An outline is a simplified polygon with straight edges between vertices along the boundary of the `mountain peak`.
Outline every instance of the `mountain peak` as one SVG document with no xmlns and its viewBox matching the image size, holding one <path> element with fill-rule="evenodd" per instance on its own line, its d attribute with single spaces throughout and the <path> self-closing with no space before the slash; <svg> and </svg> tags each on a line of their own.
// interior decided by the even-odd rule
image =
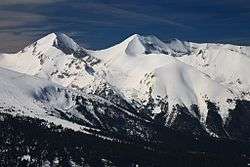
<svg viewBox="0 0 250 167">
<path fill-rule="evenodd" d="M 60 49 L 66 53 L 68 52 L 72 52 L 80 50 L 80 47 L 73 39 L 62 33 L 54 33 L 56 36 L 56 40 L 54 40 L 53 46 L 54 46 Z"/>
<path fill-rule="evenodd" d="M 164 53 L 166 46 L 163 42 L 156 37 L 152 35 L 146 36 L 142 36 L 138 34 L 134 34 L 128 38 L 123 42 L 121 43 L 125 44 L 125 50 L 126 54 L 131 55 L 142 54 L 159 53 Z"/>
<path fill-rule="evenodd" d="M 31 49 L 32 50 L 43 51 L 49 49 L 49 48 L 54 47 L 60 50 L 66 54 L 71 54 L 77 51 L 81 50 L 81 48 L 73 39 L 69 37 L 65 34 L 61 33 L 51 33 L 38 40 L 31 45 L 25 48 L 22 52 L 24 52 Z"/>
<path fill-rule="evenodd" d="M 128 42 L 132 40 L 139 40 L 144 37 L 139 34 L 134 34 L 130 36 L 126 39 L 125 40 L 125 41 L 129 41 Z"/>
<path fill-rule="evenodd" d="M 128 55 L 145 54 L 149 54 L 154 53 L 159 54 L 164 54 L 176 56 L 180 56 L 183 54 L 189 54 L 190 52 L 190 48 L 188 43 L 186 42 L 184 42 L 176 38 L 171 39 L 166 41 L 167 42 L 162 42 L 160 39 L 153 35 L 142 36 L 138 34 L 134 34 L 125 40 L 125 43 L 127 43 L 127 46 L 125 51 Z"/>
<path fill-rule="evenodd" d="M 37 44 L 41 45 L 45 45 L 52 46 L 57 37 L 56 33 L 51 33 L 43 37 L 35 42 L 34 43 L 33 45 L 37 45 Z"/>
<path fill-rule="evenodd" d="M 142 43 L 147 43 L 145 42 L 151 43 L 156 42 L 160 42 L 160 38 L 159 40 L 156 36 L 152 35 L 149 35 L 143 36 L 139 34 L 134 34 L 132 35 L 125 40 L 125 41 L 130 42 L 133 40 L 136 40 Z"/>
<path fill-rule="evenodd" d="M 65 34 L 63 33 L 51 33 L 49 34 L 43 38 L 41 39 L 48 42 L 46 43 L 50 45 L 51 45 L 59 49 L 65 53 L 68 54 L 70 54 L 76 51 L 80 50 L 80 46 L 71 38 Z"/>
</svg>

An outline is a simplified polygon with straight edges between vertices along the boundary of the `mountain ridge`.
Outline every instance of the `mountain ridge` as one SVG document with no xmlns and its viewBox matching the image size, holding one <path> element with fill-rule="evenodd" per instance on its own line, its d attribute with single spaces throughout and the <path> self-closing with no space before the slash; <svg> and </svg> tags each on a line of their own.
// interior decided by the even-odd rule
<svg viewBox="0 0 250 167">
<path fill-rule="evenodd" d="M 227 129 L 230 122 L 233 110 L 237 110 L 237 100 L 250 100 L 250 81 L 247 76 L 246 70 L 250 64 L 250 47 L 216 44 L 200 44 L 188 42 L 184 42 L 177 39 L 171 40 L 165 43 L 153 36 L 148 36 L 144 37 L 137 34 L 131 36 L 122 42 L 112 47 L 98 51 L 87 50 L 82 48 L 69 37 L 64 34 L 56 33 L 52 33 L 15 54 L 6 54 L 0 55 L 0 67 L 5 68 L 52 81 L 65 88 L 94 94 L 112 102 L 113 105 L 146 115 L 149 118 L 171 127 L 178 129 L 191 129 L 202 128 L 210 134 L 221 138 L 225 132 L 230 133 L 230 130 Z M 232 57 L 234 62 L 229 62 Z"/>
</svg>

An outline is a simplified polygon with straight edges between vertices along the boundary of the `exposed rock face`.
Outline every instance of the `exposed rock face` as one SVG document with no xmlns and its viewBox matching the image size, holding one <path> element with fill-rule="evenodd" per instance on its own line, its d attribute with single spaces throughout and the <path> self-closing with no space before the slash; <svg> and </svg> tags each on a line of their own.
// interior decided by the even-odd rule
<svg viewBox="0 0 250 167">
<path fill-rule="evenodd" d="M 93 51 L 82 48 L 70 38 L 64 34 L 52 33 L 28 46 L 20 52 L 11 55 L 5 54 L 0 55 L 0 67 L 52 81 L 62 87 L 57 89 L 58 86 L 49 86 L 41 87 L 41 94 L 31 97 L 27 95 L 31 100 L 38 101 L 44 105 L 42 108 L 47 108 L 46 112 L 61 119 L 74 122 L 78 124 L 104 130 L 131 133 L 145 136 L 149 135 L 136 127 L 141 120 L 154 123 L 177 130 L 184 131 L 194 134 L 209 134 L 213 136 L 227 138 L 237 138 L 248 140 L 250 136 L 249 131 L 249 104 L 250 80 L 247 72 L 250 64 L 250 47 L 216 44 L 199 44 L 172 39 L 164 43 L 154 36 L 143 37 L 137 34 L 130 37 L 124 41 L 108 49 Z M 10 79 L 2 75 L 2 80 L 7 80 L 11 83 Z M 31 102 L 24 107 L 36 106 Z M 22 86 L 17 88 L 22 91 Z M 32 85 L 36 91 L 36 85 Z"/>
</svg>

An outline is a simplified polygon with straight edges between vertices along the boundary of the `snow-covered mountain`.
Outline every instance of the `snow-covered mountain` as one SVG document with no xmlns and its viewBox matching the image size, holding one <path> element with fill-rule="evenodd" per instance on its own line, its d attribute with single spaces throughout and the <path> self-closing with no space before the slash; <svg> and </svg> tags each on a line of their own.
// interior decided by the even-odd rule
<svg viewBox="0 0 250 167">
<path fill-rule="evenodd" d="M 9 114 L 15 116 L 21 116 L 35 118 L 43 120 L 49 123 L 53 123 L 56 125 L 62 125 L 62 127 L 82 132 L 88 134 L 95 135 L 102 138 L 107 138 L 111 133 L 121 134 L 127 136 L 135 136 L 143 139 L 144 140 L 152 139 L 154 133 L 152 131 L 153 127 L 149 126 L 150 118 L 142 117 L 128 104 L 125 106 L 118 106 L 107 100 L 99 96 L 87 94 L 77 90 L 68 89 L 51 81 L 8 70 L 0 67 L 0 75 L 1 79 L 0 86 L 0 113 Z M 126 108 L 130 108 L 130 110 L 126 110 Z"/>
<path fill-rule="evenodd" d="M 82 87 L 90 82 L 94 79 L 94 72 L 91 66 L 92 65 L 98 62 L 98 60 L 88 55 L 87 51 L 81 48 L 70 38 L 63 34 L 58 34 L 52 33 L 41 39 L 35 42 L 31 45 L 25 48 L 21 51 L 15 54 L 8 55 L 4 54 L 1 57 L 1 67 L 14 70 L 23 73 L 49 79 L 52 81 L 64 86 L 73 85 L 82 85 Z"/>
<path fill-rule="evenodd" d="M 250 64 L 250 47 L 218 44 L 200 44 L 180 41 L 176 39 L 170 40 L 164 43 L 156 37 L 152 36 L 144 37 L 136 34 L 128 38 L 124 41 L 114 46 L 107 49 L 94 51 L 82 48 L 71 39 L 64 34 L 52 33 L 41 39 L 17 53 L 13 54 L 4 54 L 0 55 L 0 67 L 41 78 L 52 81 L 61 87 L 60 89 L 69 90 L 74 89 L 79 92 L 84 93 L 84 97 L 93 94 L 97 97 L 125 111 L 138 120 L 142 113 L 149 120 L 154 121 L 179 130 L 184 130 L 188 129 L 194 132 L 198 129 L 205 129 L 210 135 L 225 137 L 242 137 L 243 134 L 247 134 L 250 129 L 249 120 L 250 122 L 250 110 L 248 101 L 250 97 L 250 80 L 248 76 L 248 67 Z M 83 117 L 87 114 L 77 110 L 71 110 L 67 109 L 67 114 L 72 115 L 89 123 L 88 126 L 92 125 L 102 125 L 104 120 L 100 120 L 97 115 L 103 112 L 97 109 L 94 114 L 89 111 L 93 117 L 94 123 Z M 52 103 L 45 103 L 53 106 L 60 102 L 64 105 L 69 104 L 59 98 L 57 93 L 51 93 L 54 99 Z M 75 108 L 76 103 L 73 102 L 65 108 Z M 245 135 L 245 139 L 249 139 L 250 135 Z M 36 103 L 28 102 L 32 105 Z M 8 105 L 13 103 L 6 102 Z M 48 89 L 41 89 L 45 91 Z M 132 115 L 138 113 L 139 115 Z"/>
<path fill-rule="evenodd" d="M 189 47 L 192 48 L 192 52 L 181 57 L 178 59 L 188 64 L 189 64 L 201 71 L 205 73 L 210 77 L 217 82 L 222 84 L 230 88 L 242 98 L 249 100 L 250 96 L 249 92 L 250 88 L 250 80 L 248 76 L 249 72 L 248 68 L 250 61 L 250 47 L 242 46 L 237 46 L 226 44 L 201 44 L 189 43 Z"/>
</svg>

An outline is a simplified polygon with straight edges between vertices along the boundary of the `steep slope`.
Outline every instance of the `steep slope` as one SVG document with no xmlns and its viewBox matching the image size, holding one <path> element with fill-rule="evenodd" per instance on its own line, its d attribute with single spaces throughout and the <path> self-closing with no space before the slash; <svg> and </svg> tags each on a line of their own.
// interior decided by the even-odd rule
<svg viewBox="0 0 250 167">
<path fill-rule="evenodd" d="M 152 35 L 150 36 L 143 36 L 136 34 L 134 34 L 126 39 L 122 42 L 116 45 L 106 49 L 97 51 L 101 55 L 98 55 L 102 57 L 106 57 L 109 53 L 111 57 L 115 55 L 122 54 L 126 54 L 132 56 L 134 56 L 142 54 L 146 54 L 146 55 L 154 53 L 157 54 L 162 54 L 179 56 L 187 54 L 190 52 L 190 47 L 188 42 L 183 42 L 177 39 L 172 39 L 168 41 L 165 43 L 156 37 Z"/>
<path fill-rule="evenodd" d="M 209 104 L 211 103 L 219 108 L 218 113 L 215 117 L 221 120 L 217 126 L 224 126 L 229 115 L 229 110 L 233 109 L 235 106 L 233 99 L 237 99 L 238 95 L 228 87 L 219 83 L 193 67 L 179 61 L 175 56 L 181 57 L 183 53 L 188 54 L 190 51 L 189 47 L 187 43 L 182 43 L 177 40 L 173 40 L 169 43 L 160 46 L 169 49 L 169 55 L 158 52 L 154 53 L 144 53 L 147 48 L 144 43 L 146 41 L 143 37 L 136 35 L 130 37 L 122 43 L 108 49 L 99 51 L 92 52 L 91 54 L 105 62 L 106 72 L 106 81 L 121 91 L 124 96 L 131 102 L 136 101 L 142 104 L 144 110 L 148 110 L 148 113 L 158 120 L 160 115 L 165 117 L 160 119 L 164 121 L 166 125 L 173 126 L 177 120 L 177 106 L 182 109 L 181 113 L 183 113 L 194 120 L 198 120 L 207 128 L 208 132 L 213 132 L 213 129 L 209 128 L 210 120 L 207 120 L 210 108 Z M 153 41 L 155 45 L 163 43 L 154 40 L 155 38 L 146 37 L 147 41 Z M 182 128 L 187 120 L 178 123 L 178 128 Z M 225 132 L 217 132 L 221 134 Z"/>
<path fill-rule="evenodd" d="M 149 126 L 148 120 L 142 118 L 136 113 L 133 110 L 127 111 L 124 106 L 118 106 L 100 97 L 93 95 L 88 95 L 81 92 L 65 88 L 49 81 L 40 79 L 36 77 L 32 77 L 25 74 L 15 72 L 0 68 L 0 113 L 6 113 L 15 116 L 22 116 L 41 119 L 46 121 L 55 123 L 57 125 L 61 125 L 65 128 L 72 129 L 76 131 L 81 131 L 88 134 L 94 134 L 100 137 L 107 136 L 113 137 L 118 135 L 138 137 L 144 140 L 152 139 L 154 132 L 153 127 Z"/>
<path fill-rule="evenodd" d="M 4 54 L 0 56 L 0 66 L 6 68 L 32 75 L 42 78 L 46 78 L 63 86 L 73 88 L 89 94 L 94 94 L 106 100 L 105 104 L 111 104 L 118 107 L 132 115 L 132 118 L 137 118 L 133 114 L 140 113 L 140 119 L 150 119 L 150 117 L 159 123 L 181 130 L 190 130 L 194 132 L 198 129 L 206 129 L 208 133 L 216 136 L 229 137 L 234 124 L 236 115 L 237 119 L 241 119 L 236 112 L 242 111 L 242 107 L 248 106 L 248 101 L 242 103 L 242 100 L 248 100 L 248 94 L 250 82 L 247 76 L 247 67 L 249 63 L 249 48 L 228 45 L 206 44 L 198 44 L 187 42 L 183 42 L 176 39 L 170 40 L 165 43 L 153 36 L 144 37 L 136 34 L 128 38 L 124 41 L 108 49 L 93 51 L 83 49 L 70 38 L 63 34 L 58 34 L 52 33 L 36 42 L 18 53 L 10 55 Z M 91 122 L 88 116 L 73 110 L 68 112 L 78 115 L 77 117 L 84 115 L 89 123 L 98 127 L 102 126 L 104 119 L 100 119 L 96 113 L 91 113 Z M 248 124 L 237 123 L 243 126 L 241 134 L 245 133 L 248 129 Z M 249 122 L 248 111 L 247 112 L 243 122 Z"/>
<path fill-rule="evenodd" d="M 87 84 L 94 80 L 94 76 L 95 72 L 92 67 L 94 64 L 98 63 L 98 60 L 90 56 L 85 49 L 79 47 L 72 39 L 68 37 L 64 34 L 51 33 L 45 37 L 35 42 L 31 45 L 25 48 L 21 51 L 15 54 L 4 54 L 0 56 L 0 66 L 2 67 L 31 75 L 35 75 L 39 77 L 50 79 L 52 81 L 64 86 L 75 85 L 77 86 L 82 85 L 82 87 Z"/>
<path fill-rule="evenodd" d="M 60 114 L 48 109 L 51 108 L 58 108 L 62 109 L 68 106 L 72 105 L 72 102 L 65 97 L 66 93 L 61 86 L 55 84 L 48 81 L 39 79 L 37 78 L 33 78 L 25 74 L 15 72 L 0 68 L 0 79 L 1 77 L 0 86 L 0 96 L 1 100 L 0 104 L 1 108 L 1 112 L 5 112 L 10 113 L 15 115 L 19 114 L 32 117 L 37 117 L 43 119 L 48 120 L 57 124 L 62 124 L 66 127 L 74 128 L 79 130 L 80 126 L 75 125 L 60 118 Z"/>
<path fill-rule="evenodd" d="M 250 80 L 248 76 L 248 70 L 250 63 L 250 47 L 218 44 L 203 44 L 189 43 L 192 48 L 192 52 L 179 58 L 179 60 L 191 65 L 196 68 L 205 73 L 218 82 L 228 87 L 229 87 L 243 99 L 249 100 L 250 98 L 249 92 L 250 88 Z"/>
<path fill-rule="evenodd" d="M 228 108 L 230 108 L 230 104 L 228 104 L 226 100 L 235 98 L 235 95 L 227 88 L 210 79 L 209 77 L 197 70 L 191 67 L 178 62 L 161 67 L 155 70 L 152 77 L 153 78 L 152 89 L 152 93 L 156 96 L 164 97 L 168 97 L 169 106 L 173 106 L 176 104 L 180 104 L 184 105 L 191 110 L 191 105 L 197 105 L 200 110 L 199 114 L 193 113 L 194 116 L 198 117 L 200 116 L 203 121 L 207 118 L 207 106 L 205 102 L 209 100 L 210 101 L 216 103 L 220 108 L 219 114 L 224 118 L 227 118 L 228 114 Z"/>
</svg>

